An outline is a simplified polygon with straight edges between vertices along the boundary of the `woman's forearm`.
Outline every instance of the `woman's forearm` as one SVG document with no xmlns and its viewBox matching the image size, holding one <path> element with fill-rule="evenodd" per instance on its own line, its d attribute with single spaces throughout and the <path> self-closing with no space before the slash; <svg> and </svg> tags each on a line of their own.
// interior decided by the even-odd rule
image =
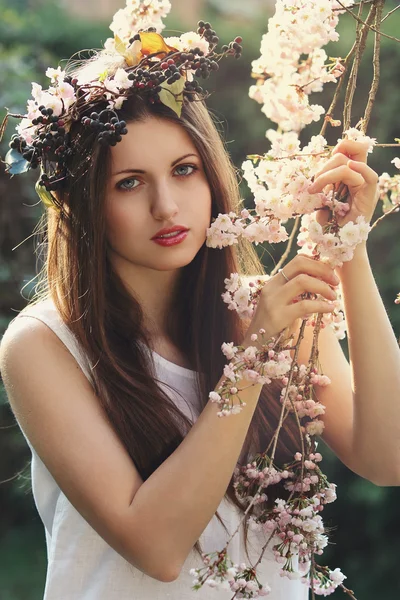
<svg viewBox="0 0 400 600">
<path fill-rule="evenodd" d="M 353 448 L 360 464 L 365 463 L 365 470 L 370 472 L 375 481 L 383 481 L 392 480 L 400 485 L 400 350 L 372 273 L 365 244 L 360 244 L 357 248 L 353 260 L 343 265 L 337 272 L 342 284 L 347 325 L 354 394 L 354 423 Z"/>
<path fill-rule="evenodd" d="M 240 397 L 247 404 L 239 414 L 218 418 L 217 413 L 220 409 L 217 405 L 209 401 L 194 425 L 179 446 L 142 485 L 137 492 L 131 505 L 130 510 L 135 521 L 135 535 L 138 544 L 137 555 L 140 559 L 140 568 L 146 572 L 151 572 L 153 564 L 166 565 L 164 571 L 169 570 L 172 574 L 171 579 L 178 576 L 180 568 L 197 540 L 213 516 L 225 493 L 237 462 L 262 389 L 261 384 L 253 385 L 242 379 L 237 385 Z"/>
</svg>

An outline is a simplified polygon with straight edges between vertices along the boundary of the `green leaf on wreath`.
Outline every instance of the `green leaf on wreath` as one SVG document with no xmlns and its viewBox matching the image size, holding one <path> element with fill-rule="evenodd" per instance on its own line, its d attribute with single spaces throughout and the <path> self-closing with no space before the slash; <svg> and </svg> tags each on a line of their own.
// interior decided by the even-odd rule
<svg viewBox="0 0 400 600">
<path fill-rule="evenodd" d="M 172 84 L 164 83 L 161 90 L 158 95 L 162 103 L 172 109 L 179 117 L 181 116 L 183 101 L 183 91 L 185 83 L 185 78 L 180 76 L 180 79 Z"/>
<path fill-rule="evenodd" d="M 22 157 L 22 155 L 15 148 L 11 148 L 7 153 L 5 157 L 6 168 L 8 173 L 15 175 L 23 173 L 28 171 L 30 167 L 30 163 Z"/>
</svg>

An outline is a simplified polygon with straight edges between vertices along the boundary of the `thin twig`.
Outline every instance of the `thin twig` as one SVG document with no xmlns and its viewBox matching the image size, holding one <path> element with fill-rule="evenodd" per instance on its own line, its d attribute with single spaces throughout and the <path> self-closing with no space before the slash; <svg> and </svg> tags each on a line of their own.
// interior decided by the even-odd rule
<svg viewBox="0 0 400 600">
<path fill-rule="evenodd" d="M 287 246 L 279 261 L 271 272 L 271 276 L 275 275 L 281 267 L 285 262 L 292 248 L 295 236 L 300 224 L 300 217 L 297 217 L 294 223 L 293 228 L 290 235 Z"/>
<path fill-rule="evenodd" d="M 261 561 L 265 552 L 266 549 L 269 543 L 274 536 L 275 535 L 275 531 L 273 531 L 267 541 L 264 545 L 260 556 L 257 561 L 252 567 L 254 569 L 256 569 L 258 565 Z"/>
<path fill-rule="evenodd" d="M 302 341 L 304 337 L 304 333 L 306 324 L 306 320 L 303 320 L 300 329 L 296 344 L 296 348 L 292 362 L 291 368 L 289 373 L 288 382 L 286 385 L 286 389 L 285 396 L 282 401 L 283 408 L 286 406 L 286 402 L 289 394 L 289 390 L 292 383 L 293 376 L 294 372 L 293 368 L 297 363 L 300 347 Z M 280 418 L 277 429 L 274 435 L 274 443 L 271 458 L 272 464 L 276 456 L 275 455 L 279 433 L 282 426 L 283 414 L 283 410 L 281 412 Z"/>
<path fill-rule="evenodd" d="M 337 0 L 337 1 L 343 8 L 345 10 L 351 14 L 360 24 L 367 25 L 368 28 L 373 31 L 377 32 L 377 31 L 373 26 L 369 25 L 359 17 L 353 13 L 350 9 L 344 6 L 340 1 L 341 0 Z M 381 32 L 381 35 L 386 38 L 390 39 L 397 42 L 400 42 L 400 39 L 397 38 Z M 361 3 L 359 4 L 363 4 L 365 3 Z"/>
<path fill-rule="evenodd" d="M 353 590 L 348 589 L 347 587 L 340 583 L 338 587 L 342 589 L 345 594 L 349 595 L 351 600 L 357 600 L 354 594 Z M 327 575 L 329 575 L 329 568 L 324 566 L 319 565 L 317 564 L 316 566 L 318 570 L 319 570 Z"/>
<path fill-rule="evenodd" d="M 375 0 L 364 0 L 366 1 L 362 3 L 365 5 L 370 4 L 375 2 Z M 356 7 L 360 6 L 361 3 L 356 3 L 352 5 L 352 8 L 356 8 Z M 341 8 L 335 8 L 334 7 L 333 12 L 338 11 L 344 10 Z"/>
<path fill-rule="evenodd" d="M 344 79 L 344 73 L 343 73 L 340 78 L 338 84 L 336 88 L 335 93 L 330 106 L 326 114 L 320 133 L 321 136 L 324 136 L 328 123 L 329 122 L 328 117 L 333 117 L 333 112 L 335 108 L 338 101 L 340 92 L 343 85 Z"/>
<path fill-rule="evenodd" d="M 397 6 L 387 13 L 385 17 L 382 19 L 381 23 L 382 23 L 393 13 L 398 9 L 400 8 L 400 5 L 397 5 Z"/>
<path fill-rule="evenodd" d="M 362 56 L 365 50 L 367 38 L 369 32 L 368 25 L 375 17 L 376 11 L 376 7 L 373 5 L 370 10 L 367 20 L 367 24 L 362 27 L 358 24 L 356 36 L 357 47 L 346 91 L 343 114 L 343 130 L 345 131 L 350 127 L 351 119 L 351 112 L 354 95 L 356 87 L 358 72 Z"/>
<path fill-rule="evenodd" d="M 375 26 L 378 28 L 379 32 L 375 33 L 375 38 L 373 58 L 373 79 L 370 90 L 367 104 L 362 122 L 361 131 L 365 134 L 368 126 L 379 85 L 380 75 L 380 51 L 381 43 L 380 28 L 383 9 L 385 0 L 377 0 L 375 5 L 376 9 L 375 20 Z"/>
<path fill-rule="evenodd" d="M 391 214 L 395 212 L 398 212 L 400 208 L 400 205 L 395 205 L 394 207 L 377 219 L 375 221 L 371 227 L 371 231 L 376 227 L 379 222 L 380 222 L 386 217 Z"/>
<path fill-rule="evenodd" d="M 335 93 L 330 106 L 326 114 L 323 125 L 320 132 L 320 135 L 324 136 L 328 123 L 327 117 L 333 117 L 333 113 L 336 107 L 339 98 L 340 92 L 344 82 L 345 78 L 345 72 L 341 76 L 338 84 L 336 88 Z M 355 40 L 351 49 L 345 58 L 343 62 L 344 67 L 346 72 L 347 66 L 350 60 L 356 51 L 357 44 Z"/>
</svg>

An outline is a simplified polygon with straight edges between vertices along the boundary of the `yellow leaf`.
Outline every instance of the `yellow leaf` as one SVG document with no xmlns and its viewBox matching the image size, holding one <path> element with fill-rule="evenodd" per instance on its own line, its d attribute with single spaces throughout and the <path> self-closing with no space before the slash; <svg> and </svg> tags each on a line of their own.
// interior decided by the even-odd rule
<svg viewBox="0 0 400 600">
<path fill-rule="evenodd" d="M 183 101 L 183 91 L 185 83 L 185 78 L 180 76 L 180 79 L 172 84 L 164 83 L 161 90 L 158 95 L 162 103 L 172 109 L 179 117 L 181 116 Z"/>
<path fill-rule="evenodd" d="M 146 55 L 158 53 L 164 53 L 166 54 L 171 51 L 178 51 L 174 48 L 166 44 L 163 38 L 160 34 L 151 32 L 150 33 L 142 32 L 140 36 L 142 44 L 142 54 Z"/>
</svg>

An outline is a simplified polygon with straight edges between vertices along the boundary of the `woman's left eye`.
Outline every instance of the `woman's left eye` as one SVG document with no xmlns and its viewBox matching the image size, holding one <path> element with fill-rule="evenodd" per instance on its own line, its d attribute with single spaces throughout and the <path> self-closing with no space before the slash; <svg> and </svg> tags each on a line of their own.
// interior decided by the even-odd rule
<svg viewBox="0 0 400 600">
<path fill-rule="evenodd" d="M 187 176 L 191 175 L 196 171 L 199 169 L 194 165 L 180 165 L 175 169 L 175 172 L 182 170 L 185 172 L 180 171 L 182 172 L 178 173 L 178 176 Z M 187 173 L 187 169 L 191 169 L 191 171 Z"/>
</svg>

